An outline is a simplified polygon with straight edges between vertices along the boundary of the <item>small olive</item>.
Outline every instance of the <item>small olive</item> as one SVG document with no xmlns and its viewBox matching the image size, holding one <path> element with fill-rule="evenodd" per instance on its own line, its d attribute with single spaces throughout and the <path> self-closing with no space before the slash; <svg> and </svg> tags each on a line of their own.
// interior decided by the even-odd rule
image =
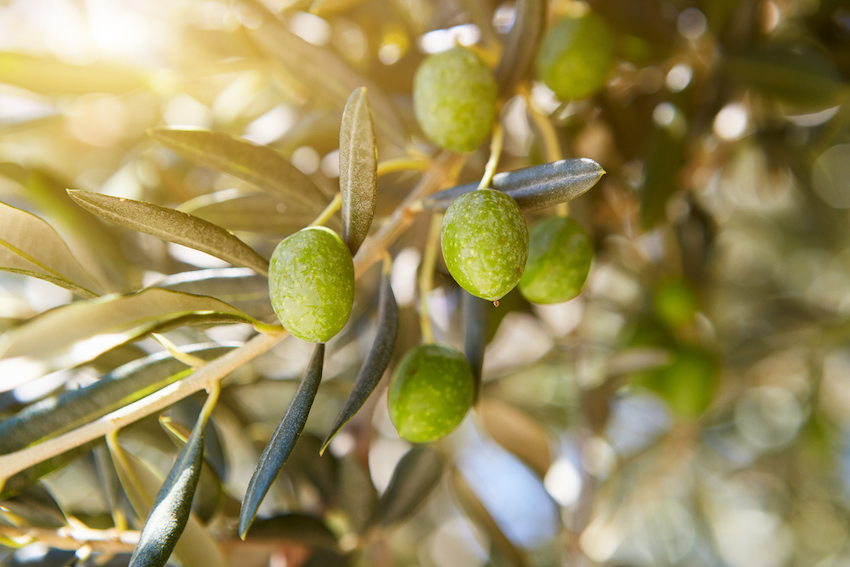
<svg viewBox="0 0 850 567">
<path fill-rule="evenodd" d="M 489 301 L 498 300 L 514 288 L 521 278 L 528 254 L 529 235 L 524 217 L 518 205 L 510 196 L 492 189 L 483 189 L 469 192 L 457 198 L 447 210 L 442 224 L 441 243 L 444 260 L 450 273 L 457 283 L 471 294 Z"/>
<path fill-rule="evenodd" d="M 414 443 L 425 443 L 441 439 L 457 428 L 462 421 L 473 401 L 475 385 L 473 374 L 469 364 L 462 354 L 449 347 L 430 344 L 417 347 L 407 352 L 395 371 L 388 392 L 389 413 L 392 421 L 401 437 Z"/>
<path fill-rule="evenodd" d="M 281 323 L 292 335 L 309 342 L 325 342 L 338 333 L 348 320 L 353 305 L 354 291 L 354 272 L 352 258 L 348 248 L 336 232 L 321 226 L 311 226 L 291 235 L 279 243 L 272 255 L 269 270 L 269 290 L 271 303 Z"/>
<path fill-rule="evenodd" d="M 562 100 L 581 99 L 593 94 L 604 85 L 615 63 L 613 35 L 605 21 L 591 12 L 578 16 L 566 17 L 549 29 L 541 43 L 537 58 L 537 72 L 539 77 Z"/>
<path fill-rule="evenodd" d="M 548 304 L 565 302 L 577 296 L 580 292 L 587 278 L 594 253 L 590 237 L 578 222 L 570 218 L 550 217 L 537 224 L 530 232 L 528 260 L 519 285 L 521 292 L 526 299 L 533 303 Z"/>
<path fill-rule="evenodd" d="M 483 142 L 491 130 L 496 114 L 497 86 L 491 69 L 473 52 L 463 47 L 456 47 L 447 51 L 430 55 L 420 64 L 414 76 L 413 101 L 415 116 L 423 131 L 430 140 L 446 149 L 459 152 L 473 151 Z"/>
</svg>

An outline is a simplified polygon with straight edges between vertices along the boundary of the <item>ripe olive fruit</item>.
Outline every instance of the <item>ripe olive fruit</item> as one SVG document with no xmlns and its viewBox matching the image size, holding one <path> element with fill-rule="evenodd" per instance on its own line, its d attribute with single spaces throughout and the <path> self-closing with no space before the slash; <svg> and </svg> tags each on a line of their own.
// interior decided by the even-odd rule
<svg viewBox="0 0 850 567">
<path fill-rule="evenodd" d="M 510 196 L 492 189 L 483 189 L 469 192 L 457 198 L 447 210 L 442 224 L 441 243 L 444 260 L 452 277 L 471 294 L 489 301 L 498 300 L 514 288 L 522 276 L 528 254 L 529 235 L 524 217 L 518 205 Z"/>
<path fill-rule="evenodd" d="M 483 142 L 491 130 L 496 114 L 497 87 L 492 70 L 473 52 L 463 47 L 456 47 L 447 51 L 430 55 L 420 64 L 414 76 L 413 93 L 413 103 L 416 118 L 426 136 L 436 144 L 446 149 L 459 152 L 473 151 Z"/>
<path fill-rule="evenodd" d="M 354 271 L 352 258 L 348 248 L 336 232 L 321 226 L 311 226 L 291 235 L 279 243 L 272 255 L 269 270 L 269 290 L 271 303 L 282 324 L 292 335 L 309 342 L 325 342 L 339 332 L 348 320 L 352 308 L 354 295 Z"/>
<path fill-rule="evenodd" d="M 416 443 L 424 443 L 438 440 L 446 436 L 459 426 L 473 401 L 475 384 L 471 368 L 465 357 L 454 349 L 439 345 L 427 344 L 414 348 L 406 353 L 394 373 L 388 392 L 389 415 L 401 438 Z"/>
<path fill-rule="evenodd" d="M 529 255 L 519 286 L 522 295 L 531 302 L 542 304 L 562 303 L 576 297 L 580 292 L 587 278 L 594 253 L 590 237 L 578 222 L 570 218 L 550 217 L 537 224 L 530 232 Z"/>
<path fill-rule="evenodd" d="M 592 94 L 604 85 L 614 65 L 614 42 L 612 34 L 604 20 L 592 13 L 564 18 L 548 30 L 541 44 L 537 58 L 537 70 L 539 78 L 562 100 L 567 100 L 584 98 Z"/>
</svg>

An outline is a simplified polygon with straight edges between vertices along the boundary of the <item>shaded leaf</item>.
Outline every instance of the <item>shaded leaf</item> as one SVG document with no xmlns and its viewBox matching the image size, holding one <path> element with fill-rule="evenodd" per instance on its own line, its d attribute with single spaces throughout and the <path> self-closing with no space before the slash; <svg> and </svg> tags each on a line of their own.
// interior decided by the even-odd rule
<svg viewBox="0 0 850 567">
<path fill-rule="evenodd" d="M 254 31 L 254 35 L 261 45 L 301 82 L 316 94 L 328 98 L 342 107 L 355 89 L 365 86 L 371 94 L 371 103 L 374 114 L 375 126 L 387 140 L 400 147 L 404 147 L 405 143 L 404 129 L 389 98 L 371 81 L 353 70 L 331 52 L 311 44 L 276 23 L 268 22 Z"/>
<path fill-rule="evenodd" d="M 69 196 L 85 209 L 113 223 L 171 242 L 189 247 L 204 252 L 238 266 L 248 267 L 265 276 L 268 272 L 268 261 L 234 235 L 220 227 L 191 215 L 172 209 L 146 202 L 108 196 L 96 193 L 77 190 L 68 190 Z"/>
<path fill-rule="evenodd" d="M 369 353 L 361 368 L 351 392 L 336 418 L 330 432 L 323 443 L 319 453 L 323 453 L 333 438 L 360 409 L 378 385 L 391 359 L 398 333 L 399 325 L 399 318 L 398 307 L 392 290 L 389 274 L 382 274 L 379 291 L 376 335 Z"/>
<path fill-rule="evenodd" d="M 148 517 L 159 494 L 160 489 L 165 486 L 161 477 L 148 465 L 133 455 L 123 450 L 118 444 L 108 440 L 107 444 L 122 486 L 138 517 Z M 226 567 L 223 558 L 215 541 L 200 524 L 190 513 L 182 535 L 177 542 L 173 552 L 186 567 Z"/>
<path fill-rule="evenodd" d="M 120 93 L 141 87 L 147 86 L 152 72 L 142 69 L 134 69 L 125 62 L 120 63 L 97 62 L 86 65 L 73 65 L 59 60 L 54 57 L 11 52 L 1 52 L 0 57 L 0 82 L 13 85 L 43 94 L 54 95 L 95 93 L 99 92 Z"/>
<path fill-rule="evenodd" d="M 161 330 L 168 324 L 195 324 L 220 321 L 258 323 L 242 312 L 217 299 L 152 288 L 132 294 L 105 296 L 97 299 L 77 302 L 43 313 L 0 337 L 0 359 L 23 357 L 25 361 L 39 361 L 39 365 L 31 364 L 0 384 L 0 391 L 8 390 L 46 371 L 71 367 L 88 361 L 114 347 L 152 331 Z M 16 367 L 18 361 L 0 362 L 0 370 Z"/>
<path fill-rule="evenodd" d="M 45 476 L 66 466 L 90 450 L 102 440 L 96 440 L 71 449 L 59 455 L 45 460 L 9 477 L 4 483 L 1 478 L 0 500 L 4 499 L 19 493 Z"/>
<path fill-rule="evenodd" d="M 290 207 L 277 196 L 269 193 L 247 191 L 236 188 L 232 188 L 199 196 L 180 205 L 177 209 L 232 231 L 258 233 L 284 237 L 308 225 L 317 215 L 300 207 Z"/>
<path fill-rule="evenodd" d="M 0 455 L 19 450 L 42 439 L 60 434 L 136 401 L 165 386 L 191 374 L 193 370 L 163 351 L 126 364 L 103 376 L 94 383 L 47 398 L 28 406 L 15 415 L 0 422 Z M 184 351 L 205 360 L 211 360 L 233 349 L 236 345 L 225 346 L 212 343 L 181 347 Z"/>
<path fill-rule="evenodd" d="M 508 564 L 514 567 L 524 567 L 528 564 L 524 556 L 504 534 L 490 514 L 466 482 L 459 470 L 453 468 L 451 477 L 453 492 L 464 511 L 478 524 L 484 528 L 491 543 Z"/>
<path fill-rule="evenodd" d="M 491 303 L 462 290 L 462 301 L 464 332 L 464 354 L 471 367 L 475 381 L 475 388 L 473 404 L 477 404 L 480 393 L 484 357 L 488 334 L 488 313 Z"/>
<path fill-rule="evenodd" d="M 281 540 L 304 544 L 313 547 L 321 547 L 331 549 L 338 549 L 338 544 L 336 536 L 321 519 L 301 513 L 289 513 L 257 521 L 253 523 L 247 536 L 248 540 L 268 539 L 277 541 Z"/>
<path fill-rule="evenodd" d="M 86 271 L 73 256 L 65 243 L 52 227 L 36 216 L 0 202 L 0 270 L 23 274 L 45 280 L 70 290 L 86 298 L 96 297 L 102 290 L 98 283 Z"/>
<path fill-rule="evenodd" d="M 16 495 L 3 500 L 0 506 L 0 516 L 7 516 L 11 514 L 24 521 L 27 526 L 58 528 L 67 525 L 67 519 L 59 506 L 49 492 L 39 484 L 34 484 L 25 488 Z"/>
<path fill-rule="evenodd" d="M 185 158 L 195 163 L 233 176 L 253 184 L 280 197 L 286 202 L 298 205 L 304 209 L 318 214 L 329 201 L 310 178 L 299 170 L 280 154 L 269 147 L 254 144 L 242 138 L 223 133 L 200 129 L 165 127 L 148 130 L 150 136 Z"/>
<path fill-rule="evenodd" d="M 75 551 L 69 550 L 50 548 L 45 549 L 41 543 L 35 543 L 30 546 L 26 546 L 6 556 L 0 564 L 0 567 L 65 567 L 75 560 Z"/>
<path fill-rule="evenodd" d="M 406 520 L 423 505 L 427 498 L 442 478 L 443 470 L 443 464 L 438 454 L 427 446 L 416 445 L 403 456 L 396 467 L 387 489 L 379 501 L 375 521 L 379 525 L 388 526 L 396 525 Z"/>
<path fill-rule="evenodd" d="M 221 268 L 183 272 L 169 276 L 156 283 L 155 287 L 168 290 L 214 297 L 242 311 L 246 314 L 259 320 L 265 320 L 275 314 L 269 300 L 268 279 L 247 268 Z"/>
<path fill-rule="evenodd" d="M 378 494 L 367 468 L 349 453 L 340 459 L 338 490 L 340 505 L 347 514 L 351 526 L 355 533 L 361 534 L 365 533 L 369 521 L 375 512 L 378 501 Z"/>
<path fill-rule="evenodd" d="M 543 478 L 551 466 L 552 458 L 549 441 L 550 437 L 542 426 L 532 418 L 516 408 L 498 400 L 490 398 L 481 402 L 479 409 L 479 414 L 484 427 L 491 437 L 504 448 L 516 456 L 531 468 L 539 477 Z"/>
<path fill-rule="evenodd" d="M 365 87 L 360 87 L 351 94 L 343 112 L 340 133 L 339 160 L 339 183 L 342 200 L 343 239 L 354 256 L 369 231 L 377 204 L 377 154 L 374 131 Z"/>
<path fill-rule="evenodd" d="M 667 201 L 679 188 L 679 175 L 681 166 L 685 158 L 683 140 L 678 137 L 669 129 L 656 129 L 651 139 L 649 154 L 645 162 L 645 174 L 640 197 L 640 212 L 641 224 L 644 229 L 649 229 L 666 217 Z"/>
<path fill-rule="evenodd" d="M 277 428 L 265 448 L 254 471 L 241 506 L 238 531 L 240 537 L 244 539 L 257 513 L 258 508 L 273 482 L 280 472 L 289 457 L 303 430 L 321 380 L 324 357 L 325 345 L 319 342 L 316 347 L 299 386 Z"/>
<path fill-rule="evenodd" d="M 583 194 L 595 185 L 605 172 L 596 162 L 587 158 L 575 158 L 534 166 L 497 174 L 493 177 L 492 187 L 511 196 L 523 210 L 530 211 L 540 209 L 571 200 Z M 453 187 L 433 194 L 422 200 L 423 207 L 428 210 L 446 210 L 456 198 L 477 188 L 478 183 L 470 183 Z"/>
<path fill-rule="evenodd" d="M 760 46 L 748 52 L 729 56 L 724 61 L 725 70 L 733 79 L 779 101 L 805 108 L 821 108 L 838 104 L 847 98 L 850 89 L 850 85 L 828 57 L 815 49 L 804 45 L 773 44 Z"/>
<path fill-rule="evenodd" d="M 543 0 L 518 0 L 516 4 L 516 12 L 513 25 L 504 42 L 502 57 L 494 73 L 500 92 L 507 95 L 511 88 L 528 75 L 533 63 L 545 23 L 547 3 Z"/>
</svg>

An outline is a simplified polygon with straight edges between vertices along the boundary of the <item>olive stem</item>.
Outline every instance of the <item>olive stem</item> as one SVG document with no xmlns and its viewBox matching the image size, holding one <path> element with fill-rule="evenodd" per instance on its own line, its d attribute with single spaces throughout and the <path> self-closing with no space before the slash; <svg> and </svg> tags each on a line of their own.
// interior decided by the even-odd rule
<svg viewBox="0 0 850 567">
<path fill-rule="evenodd" d="M 423 342 L 428 345 L 434 343 L 434 338 L 428 303 L 428 296 L 433 286 L 433 277 L 436 261 L 437 250 L 443 216 L 440 212 L 432 216 L 428 234 L 419 276 L 420 307 L 419 311 L 420 317 L 420 325 Z"/>
<path fill-rule="evenodd" d="M 377 166 L 377 173 L 378 177 L 394 172 L 411 170 L 418 171 L 426 171 L 431 165 L 429 160 L 424 160 L 420 158 L 399 157 L 380 162 Z"/>
<path fill-rule="evenodd" d="M 341 194 L 338 192 L 327 206 L 316 218 L 309 226 L 321 226 L 326 222 L 340 209 L 342 201 Z"/>
<path fill-rule="evenodd" d="M 189 353 L 183 351 L 175 344 L 166 337 L 158 333 L 151 333 L 151 336 L 164 347 L 173 358 L 193 368 L 198 368 L 206 364 L 206 361 Z"/>
<path fill-rule="evenodd" d="M 281 327 L 263 324 L 270 332 L 261 332 L 243 345 L 206 364 L 187 377 L 122 408 L 59 436 L 15 452 L 0 456 L 0 487 L 11 476 L 43 461 L 106 435 L 163 409 L 219 381 L 242 365 L 271 349 L 289 334 Z M 438 189 L 448 179 L 452 179 L 464 157 L 446 151 L 436 160 L 432 169 L 428 170 L 420 181 L 380 230 L 366 239 L 354 261 L 356 276 L 364 273 L 379 258 L 389 245 L 413 222 L 414 216 L 407 209 L 413 202 Z"/>
<path fill-rule="evenodd" d="M 497 120 L 494 125 L 491 141 L 490 150 L 490 155 L 486 165 L 484 174 L 476 189 L 483 189 L 488 187 L 496 171 L 503 145 L 504 137 L 504 131 L 501 125 L 501 122 Z"/>
</svg>

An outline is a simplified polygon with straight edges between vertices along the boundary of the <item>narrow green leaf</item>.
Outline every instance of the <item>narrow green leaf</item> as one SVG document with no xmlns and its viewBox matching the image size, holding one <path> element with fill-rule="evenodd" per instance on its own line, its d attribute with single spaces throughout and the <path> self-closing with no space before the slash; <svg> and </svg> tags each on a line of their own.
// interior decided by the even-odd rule
<svg viewBox="0 0 850 567">
<path fill-rule="evenodd" d="M 200 129 L 163 127 L 149 130 L 150 136 L 185 158 L 199 165 L 237 177 L 280 197 L 285 201 L 314 213 L 320 212 L 329 201 L 311 179 L 294 166 L 280 154 L 268 147 L 254 144 L 242 138 L 223 133 Z"/>
<path fill-rule="evenodd" d="M 152 331 L 161 330 L 167 324 L 192 324 L 208 322 L 244 322 L 254 324 L 258 322 L 229 305 L 216 299 L 153 288 L 149 288 L 133 294 L 105 296 L 94 300 L 80 301 L 51 310 L 0 336 L 0 359 L 23 357 L 29 361 L 39 361 L 40 368 L 33 367 L 28 373 L 18 369 L 16 376 L 4 380 L 0 387 L 0 391 L 6 391 L 45 372 L 74 366 L 89 361 L 114 347 Z M 16 362 L 0 362 L 0 371 L 8 371 Z"/>
<path fill-rule="evenodd" d="M 464 329 L 464 353 L 471 367 L 475 381 L 475 389 L 473 405 L 477 403 L 480 393 L 484 355 L 487 341 L 488 323 L 488 309 L 492 303 L 469 294 L 465 289 L 462 293 L 462 302 Z"/>
<path fill-rule="evenodd" d="M 492 187 L 511 196 L 523 210 L 533 211 L 571 200 L 583 194 L 595 185 L 605 172 L 595 161 L 587 158 L 575 158 L 534 166 L 497 174 L 493 177 Z M 433 194 L 423 200 L 423 207 L 428 210 L 446 210 L 456 198 L 477 188 L 478 183 L 470 183 L 453 187 Z"/>
<path fill-rule="evenodd" d="M 370 230 L 377 203 L 377 153 L 373 125 L 365 87 L 360 87 L 351 94 L 343 112 L 340 133 L 339 160 L 340 169 L 339 182 L 342 199 L 343 239 L 354 256 Z"/>
<path fill-rule="evenodd" d="M 204 252 L 238 266 L 248 267 L 265 276 L 268 272 L 268 261 L 231 233 L 218 226 L 183 212 L 146 202 L 108 196 L 96 193 L 69 189 L 67 194 L 83 208 L 115 224 Z"/>
<path fill-rule="evenodd" d="M 533 63 L 542 31 L 545 25 L 547 3 L 543 0 L 518 0 L 516 4 L 516 12 L 513 25 L 503 43 L 502 57 L 495 71 L 495 77 L 501 93 L 509 94 L 511 88 L 528 75 Z"/>
<path fill-rule="evenodd" d="M 180 205 L 177 209 L 234 232 L 247 232 L 274 235 L 282 238 L 306 226 L 317 216 L 318 212 L 315 208 L 305 209 L 301 206 L 288 204 L 278 196 L 267 192 L 249 191 L 237 188 L 232 188 L 199 196 Z M 329 228 L 334 223 L 328 223 Z"/>
<path fill-rule="evenodd" d="M 98 283 L 86 271 L 73 256 L 65 243 L 50 225 L 34 215 L 0 202 L 0 270 L 23 274 L 45 280 L 70 290 L 86 298 L 96 297 L 102 290 Z"/>
<path fill-rule="evenodd" d="M 247 540 L 258 540 L 265 539 L 279 541 L 289 541 L 314 547 L 333 549 L 338 549 L 337 538 L 322 520 L 313 516 L 299 513 L 290 513 L 254 522 L 248 535 Z"/>
<path fill-rule="evenodd" d="M 399 327 L 399 316 L 397 304 L 391 287 L 389 274 L 383 274 L 380 284 L 379 293 L 376 335 L 369 353 L 361 368 L 351 392 L 349 396 L 336 418 L 330 432 L 323 443 L 319 453 L 323 453 L 333 438 L 360 409 L 377 386 L 388 366 L 394 349 Z"/>
<path fill-rule="evenodd" d="M 496 551 L 505 558 L 505 563 L 513 567 L 526 567 L 528 563 L 524 556 L 504 534 L 498 525 L 463 477 L 459 470 L 453 469 L 451 475 L 453 492 L 464 511 L 478 524 L 484 528 Z"/>
<path fill-rule="evenodd" d="M 67 519 L 51 494 L 39 484 L 34 484 L 25 488 L 18 494 L 9 498 L 3 499 L 0 515 L 11 514 L 25 522 L 29 526 L 49 528 L 60 528 L 67 525 Z"/>
<path fill-rule="evenodd" d="M 724 68 L 731 78 L 745 85 L 753 88 L 765 95 L 785 103 L 808 109 L 817 109 L 838 104 L 845 100 L 850 92 L 850 84 L 842 75 L 828 56 L 806 45 L 773 44 L 760 46 L 748 52 L 727 56 L 723 63 Z"/>
<path fill-rule="evenodd" d="M 163 483 L 162 477 L 143 461 L 122 449 L 112 438 L 107 438 L 107 444 L 117 473 L 122 486 L 133 508 L 138 516 L 144 518 L 148 517 Z M 211 537 L 194 516 L 190 514 L 182 535 L 177 542 L 174 553 L 185 567 L 225 567 L 225 562 L 215 540 Z"/>
<path fill-rule="evenodd" d="M 254 471 L 241 506 L 238 530 L 240 538 L 244 539 L 257 513 L 258 508 L 271 485 L 282 469 L 301 435 L 320 383 L 322 374 L 325 347 L 324 343 L 318 343 L 300 384 L 281 421 L 264 450 Z"/>
<path fill-rule="evenodd" d="M 344 106 L 350 95 L 357 88 L 364 86 L 369 90 L 374 112 L 375 126 L 386 140 L 400 147 L 405 145 L 405 132 L 393 104 L 377 85 L 349 67 L 330 51 L 313 45 L 297 36 L 276 22 L 270 21 L 252 32 L 260 45 L 264 48 L 301 82 L 317 95 L 329 99 L 340 107 Z"/>
<path fill-rule="evenodd" d="M 49 437 L 58 435 L 134 402 L 192 373 L 192 369 L 170 356 L 167 352 L 163 351 L 126 364 L 103 376 L 94 383 L 47 398 L 28 406 L 15 415 L 0 422 L 0 454 L 7 454 Z M 212 360 L 238 346 L 208 343 L 183 347 L 184 351 L 205 360 Z"/>
<path fill-rule="evenodd" d="M 100 92 L 119 93 L 146 86 L 151 76 L 151 72 L 143 69 L 134 69 L 125 63 L 96 62 L 86 65 L 74 65 L 63 62 L 53 57 L 12 52 L 1 52 L 0 57 L 0 82 L 17 86 L 46 95 L 87 94 Z"/>
<path fill-rule="evenodd" d="M 423 505 L 427 498 L 442 478 L 443 470 L 443 464 L 438 454 L 432 449 L 423 445 L 417 445 L 405 454 L 397 465 L 387 489 L 380 499 L 375 520 L 378 524 L 386 527 L 398 524 L 406 520 Z"/>
<path fill-rule="evenodd" d="M 274 314 L 269 298 L 268 279 L 247 268 L 221 268 L 183 272 L 169 276 L 156 283 L 155 287 L 174 291 L 214 297 L 261 321 L 265 321 Z"/>
<path fill-rule="evenodd" d="M 362 463 L 353 454 L 349 453 L 340 459 L 337 494 L 340 506 L 347 514 L 349 522 L 354 532 L 361 535 L 366 533 L 369 522 L 375 512 L 378 501 L 378 494 L 367 467 Z"/>
<path fill-rule="evenodd" d="M 48 474 L 61 469 L 92 449 L 97 444 L 103 440 L 99 439 L 71 449 L 57 456 L 47 459 L 13 475 L 4 481 L 0 477 L 0 500 L 18 494 Z"/>
<path fill-rule="evenodd" d="M 200 478 L 203 462 L 203 451 L 204 429 L 218 394 L 216 389 L 207 400 L 208 407 L 202 412 L 189 437 L 185 446 L 176 460 L 158 493 L 140 535 L 139 542 L 130 560 L 129 567 L 164 567 L 186 526 L 190 516 L 192 500 Z"/>
</svg>

